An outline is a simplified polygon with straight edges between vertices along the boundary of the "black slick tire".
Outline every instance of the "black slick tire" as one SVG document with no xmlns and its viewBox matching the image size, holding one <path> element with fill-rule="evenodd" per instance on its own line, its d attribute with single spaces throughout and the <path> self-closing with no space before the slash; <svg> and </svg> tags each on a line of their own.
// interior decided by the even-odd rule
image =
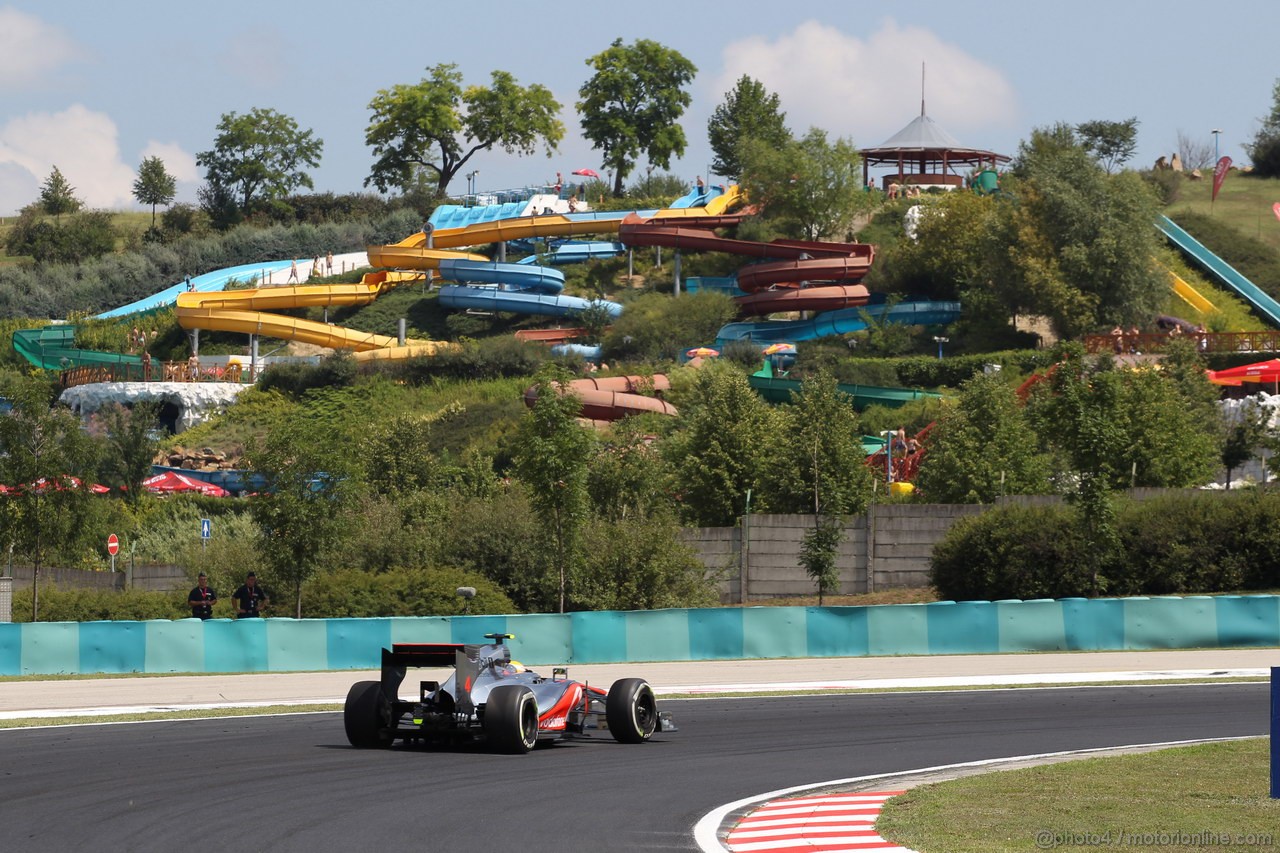
<svg viewBox="0 0 1280 853">
<path fill-rule="evenodd" d="M 383 693 L 379 681 L 362 681 L 355 684 L 350 688 L 344 704 L 343 720 L 347 739 L 352 746 L 358 748 L 388 748 L 394 741 L 394 736 L 385 730 L 390 726 L 390 706 Z"/>
<path fill-rule="evenodd" d="M 646 681 L 636 678 L 628 678 L 615 681 L 609 690 L 606 699 L 606 718 L 610 732 L 617 742 L 630 744 L 637 744 L 648 740 L 656 729 L 658 716 L 653 691 Z"/>
<path fill-rule="evenodd" d="M 483 728 L 491 744 L 499 751 L 510 754 L 524 754 L 532 750 L 537 743 L 539 717 L 536 699 L 532 691 L 525 685 L 502 685 L 491 689 L 485 703 Z"/>
</svg>

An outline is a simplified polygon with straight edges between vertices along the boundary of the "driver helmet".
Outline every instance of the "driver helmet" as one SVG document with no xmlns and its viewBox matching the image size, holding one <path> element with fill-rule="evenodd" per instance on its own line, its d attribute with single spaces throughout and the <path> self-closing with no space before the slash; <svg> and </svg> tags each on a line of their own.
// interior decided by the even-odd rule
<svg viewBox="0 0 1280 853">
<path fill-rule="evenodd" d="M 511 660 L 507 665 L 507 672 L 512 673 L 512 674 L 525 672 L 527 669 L 523 664 L 516 660 Z"/>
</svg>

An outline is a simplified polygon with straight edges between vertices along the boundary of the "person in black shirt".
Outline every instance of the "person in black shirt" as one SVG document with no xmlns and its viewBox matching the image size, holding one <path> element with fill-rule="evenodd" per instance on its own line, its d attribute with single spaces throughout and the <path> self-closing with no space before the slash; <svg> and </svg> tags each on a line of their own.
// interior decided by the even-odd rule
<svg viewBox="0 0 1280 853">
<path fill-rule="evenodd" d="M 245 584 L 238 588 L 233 595 L 233 599 L 236 603 L 237 611 L 237 618 L 256 618 L 260 616 L 260 609 L 268 603 L 268 597 L 265 591 L 257 585 L 255 573 L 251 572 L 247 575 Z"/>
<path fill-rule="evenodd" d="M 215 591 L 208 586 L 208 579 L 206 574 L 202 572 L 198 574 L 198 585 L 190 591 L 188 603 L 192 610 L 192 616 L 204 620 L 210 619 L 212 615 L 212 609 L 218 599 Z"/>
</svg>

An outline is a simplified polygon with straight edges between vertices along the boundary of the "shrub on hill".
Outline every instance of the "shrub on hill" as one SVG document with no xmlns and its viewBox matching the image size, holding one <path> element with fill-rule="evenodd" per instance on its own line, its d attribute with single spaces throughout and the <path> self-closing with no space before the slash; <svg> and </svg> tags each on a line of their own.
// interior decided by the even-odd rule
<svg viewBox="0 0 1280 853">
<path fill-rule="evenodd" d="M 279 226 L 267 228 L 241 227 L 223 235 L 189 237 L 168 245 L 146 244 L 138 252 L 100 257 L 80 264 L 11 265 L 0 268 L 0 316 L 66 318 L 74 311 L 94 313 L 141 299 L 188 276 L 222 268 L 292 257 L 321 257 L 328 251 L 353 251 L 370 245 L 397 241 L 420 227 L 420 219 L 414 211 L 399 211 L 375 220 L 361 220 L 286 228 Z"/>
<path fill-rule="evenodd" d="M 1248 235 L 1233 227 L 1206 215 L 1192 212 L 1182 212 L 1177 215 L 1177 223 L 1191 235 L 1271 296 L 1280 298 L 1280 251 Z"/>
</svg>

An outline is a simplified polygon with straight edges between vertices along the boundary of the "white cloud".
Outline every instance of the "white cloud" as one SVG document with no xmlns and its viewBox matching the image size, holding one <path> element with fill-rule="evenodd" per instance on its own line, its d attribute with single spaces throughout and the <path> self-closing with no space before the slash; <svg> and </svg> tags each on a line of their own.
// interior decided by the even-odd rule
<svg viewBox="0 0 1280 853">
<path fill-rule="evenodd" d="M 66 35 L 38 18 L 9 7 L 0 8 L 0 89 L 16 89 L 47 74 L 75 57 L 76 44 Z"/>
<path fill-rule="evenodd" d="M 59 113 L 35 113 L 13 119 L 0 128 L 0 167 L 16 167 L 28 173 L 41 184 L 56 165 L 75 190 L 75 195 L 90 208 L 116 209 L 133 206 L 132 191 L 135 169 L 121 160 L 115 122 L 108 116 L 80 105 L 74 105 Z M 0 185 L 0 213 L 12 213 L 35 200 L 34 196 L 13 196 L 5 194 L 22 185 L 20 181 L 7 181 Z"/>
<path fill-rule="evenodd" d="M 743 74 L 754 77 L 779 96 L 790 129 L 798 135 L 814 125 L 834 135 L 851 137 L 859 147 L 877 146 L 919 114 L 922 63 L 926 64 L 925 96 L 928 115 L 964 144 L 983 148 L 982 130 L 1010 125 L 1016 114 L 1014 89 L 1002 74 L 924 28 L 899 26 L 890 19 L 866 39 L 849 35 L 834 27 L 810 20 L 778 38 L 752 37 L 728 44 L 723 51 L 724 67 L 706 97 L 718 105 Z"/>
<path fill-rule="evenodd" d="M 159 158 L 164 163 L 166 171 L 179 182 L 184 183 L 197 182 L 202 178 L 193 155 L 189 153 L 176 143 L 163 143 L 152 140 L 148 142 L 141 154 L 139 161 L 154 156 Z"/>
</svg>

